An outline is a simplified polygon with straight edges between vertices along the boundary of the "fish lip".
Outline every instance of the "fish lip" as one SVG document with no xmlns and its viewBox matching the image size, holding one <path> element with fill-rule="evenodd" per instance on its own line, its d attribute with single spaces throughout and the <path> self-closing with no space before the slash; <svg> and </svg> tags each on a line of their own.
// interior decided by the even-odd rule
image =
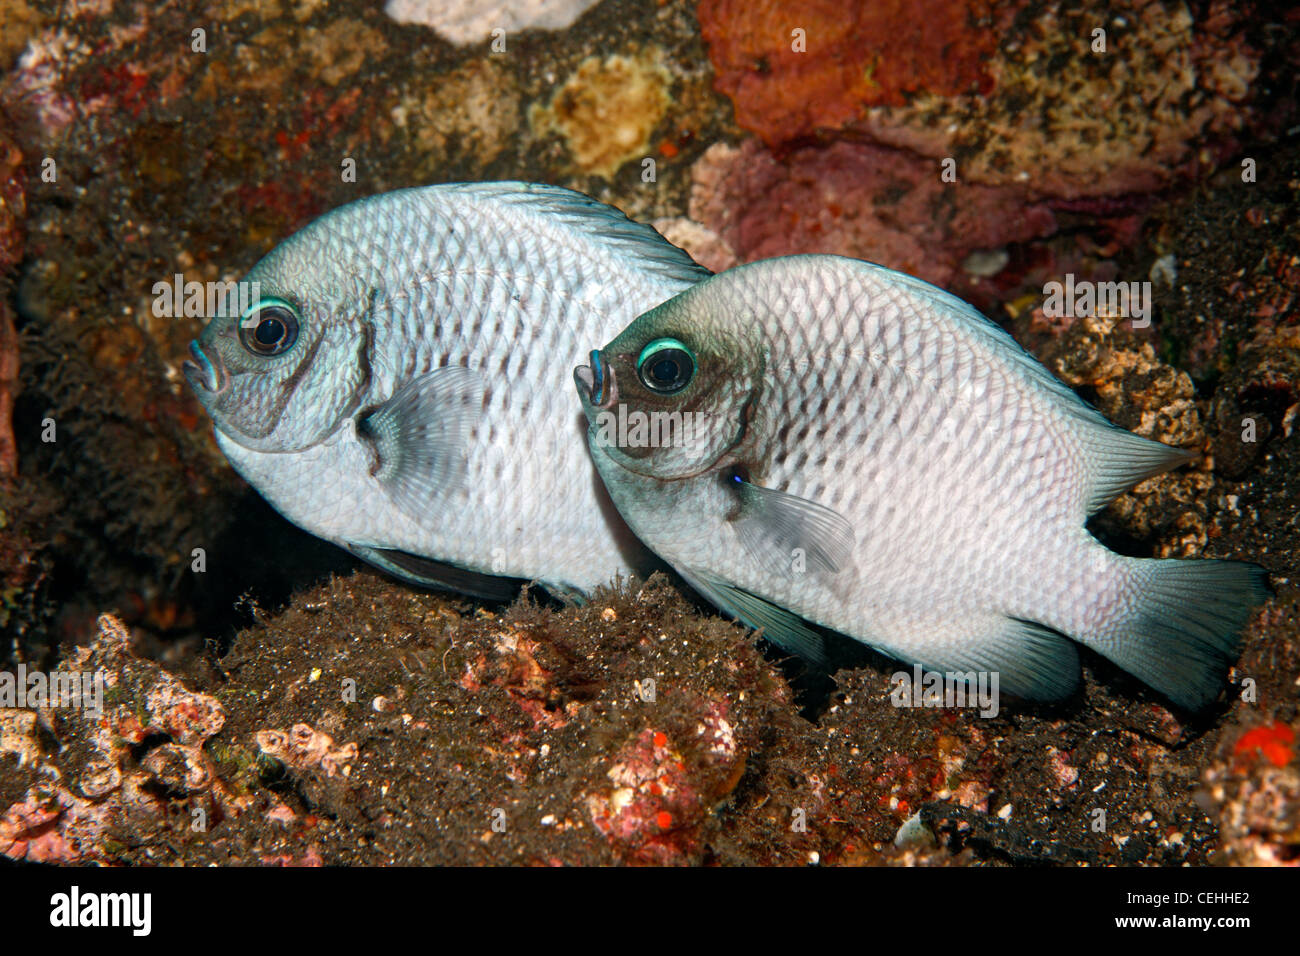
<svg viewBox="0 0 1300 956">
<path fill-rule="evenodd" d="M 589 401 L 594 385 L 594 377 L 591 369 L 585 365 L 579 365 L 574 368 L 573 374 L 575 382 L 579 389 L 581 395 Z"/>
<path fill-rule="evenodd" d="M 589 354 L 590 366 L 580 365 L 574 369 L 575 380 L 593 407 L 604 410 L 609 408 L 617 398 L 617 388 L 613 369 L 603 358 L 599 350 L 592 350 Z"/>
<path fill-rule="evenodd" d="M 190 359 L 184 362 L 182 368 L 187 380 L 196 391 L 206 391 L 215 396 L 221 394 L 228 386 L 231 378 L 219 356 L 215 362 L 202 348 L 197 340 L 192 340 L 189 345 Z"/>
</svg>

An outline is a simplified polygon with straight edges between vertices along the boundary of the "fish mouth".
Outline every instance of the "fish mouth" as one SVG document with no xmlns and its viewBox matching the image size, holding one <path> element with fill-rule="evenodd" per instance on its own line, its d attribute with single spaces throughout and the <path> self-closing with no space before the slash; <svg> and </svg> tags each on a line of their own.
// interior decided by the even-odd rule
<svg viewBox="0 0 1300 956">
<path fill-rule="evenodd" d="M 190 359 L 185 361 L 182 367 L 183 373 L 191 386 L 197 393 L 208 392 L 215 396 L 223 392 L 229 384 L 230 378 L 224 364 L 218 355 L 215 363 L 202 348 L 197 340 L 192 340 L 189 346 Z"/>
<path fill-rule="evenodd" d="M 608 409 L 617 399 L 617 387 L 613 369 L 604 360 L 599 350 L 592 350 L 589 354 L 590 366 L 580 365 L 575 368 L 574 376 L 580 390 L 584 393 L 591 405 L 599 409 Z"/>
</svg>

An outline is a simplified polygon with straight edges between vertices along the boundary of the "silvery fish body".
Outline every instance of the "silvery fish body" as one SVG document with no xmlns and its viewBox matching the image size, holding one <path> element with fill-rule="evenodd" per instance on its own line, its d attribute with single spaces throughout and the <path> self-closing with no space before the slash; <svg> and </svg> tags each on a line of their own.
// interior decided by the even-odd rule
<svg viewBox="0 0 1300 956">
<path fill-rule="evenodd" d="M 633 223 L 616 210 L 567 189 L 515 183 L 445 185 L 396 191 L 351 203 L 318 219 L 270 252 L 244 279 L 260 296 L 242 317 L 214 319 L 191 349 L 186 376 L 215 421 L 218 444 L 237 471 L 287 519 L 408 580 L 492 596 L 511 594 L 513 577 L 536 581 L 576 598 L 617 575 L 643 570 L 649 555 L 627 530 L 605 495 L 584 446 L 582 414 L 572 396 L 570 372 L 585 343 L 613 334 L 635 316 L 710 274 L 648 227 Z"/>
<path fill-rule="evenodd" d="M 711 278 L 642 316 L 574 373 L 589 421 L 589 442 L 599 470 L 623 516 L 646 543 L 715 603 L 789 648 L 815 655 L 818 638 L 799 618 L 842 632 L 897 658 L 945 672 L 997 672 L 1002 690 L 1031 699 L 1058 699 L 1071 693 L 1079 679 L 1075 640 L 1099 652 L 1182 705 L 1197 708 L 1216 696 L 1250 609 L 1268 592 L 1263 569 L 1238 562 L 1134 559 L 1111 552 L 1085 530 L 1085 519 L 1131 485 L 1194 456 L 1116 428 L 1054 377 L 1001 330 L 958 299 L 922 281 L 869 263 L 830 256 L 793 256 L 743 266 Z"/>
</svg>

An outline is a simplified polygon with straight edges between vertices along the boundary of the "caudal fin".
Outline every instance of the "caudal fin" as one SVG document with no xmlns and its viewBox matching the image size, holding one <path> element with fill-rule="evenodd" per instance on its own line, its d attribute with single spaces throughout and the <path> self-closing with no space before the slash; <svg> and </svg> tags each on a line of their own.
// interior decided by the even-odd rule
<svg viewBox="0 0 1300 956">
<path fill-rule="evenodd" d="M 1255 564 L 1218 560 L 1135 560 L 1138 573 L 1132 576 L 1135 592 L 1127 610 L 1109 633 L 1087 644 L 1185 709 L 1196 710 L 1210 704 L 1222 689 L 1227 669 L 1238 656 L 1241 633 L 1253 609 L 1270 595 L 1267 570 Z"/>
</svg>

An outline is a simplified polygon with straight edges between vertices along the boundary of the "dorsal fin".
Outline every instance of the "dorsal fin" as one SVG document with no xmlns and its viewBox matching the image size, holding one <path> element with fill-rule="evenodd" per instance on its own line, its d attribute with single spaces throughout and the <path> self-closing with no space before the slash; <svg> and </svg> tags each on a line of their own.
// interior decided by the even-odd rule
<svg viewBox="0 0 1300 956">
<path fill-rule="evenodd" d="M 1089 425 L 1083 429 L 1082 439 L 1089 450 L 1090 484 L 1087 495 L 1087 514 L 1091 515 L 1102 509 L 1112 500 L 1141 481 L 1196 459 L 1195 453 L 1147 439 L 1114 425 Z"/>
<path fill-rule="evenodd" d="M 687 253 L 671 243 L 650 226 L 631 220 L 619 209 L 575 191 L 551 185 L 508 181 L 488 183 L 463 183 L 437 187 L 536 210 L 604 240 L 636 260 L 639 268 L 673 280 L 694 283 L 709 277 L 712 273 L 694 261 Z"/>
<path fill-rule="evenodd" d="M 991 613 L 957 617 L 937 624 L 928 643 L 895 649 L 881 647 L 885 653 L 897 653 L 902 660 L 921 665 L 924 670 L 952 674 L 981 673 L 998 676 L 998 690 L 1026 700 L 1047 702 L 1064 700 L 1074 693 L 1079 682 L 1080 668 L 1075 644 L 1064 635 L 1036 622 Z"/>
</svg>

